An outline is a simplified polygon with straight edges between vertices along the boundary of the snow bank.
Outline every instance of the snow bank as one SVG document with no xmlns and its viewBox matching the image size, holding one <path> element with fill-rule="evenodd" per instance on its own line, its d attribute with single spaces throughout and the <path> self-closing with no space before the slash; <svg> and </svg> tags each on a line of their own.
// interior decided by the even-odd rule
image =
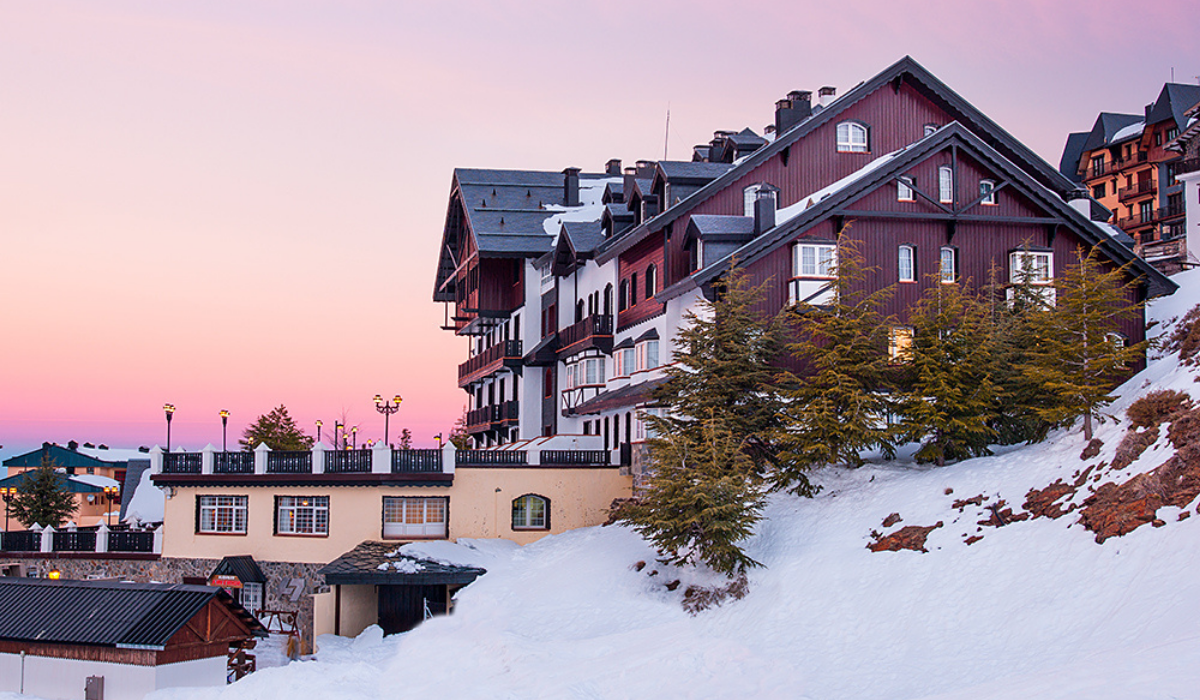
<svg viewBox="0 0 1200 700">
<path fill-rule="evenodd" d="M 162 522 L 164 518 L 165 497 L 162 491 L 152 483 L 150 470 L 144 470 L 126 510 L 125 522 L 131 522 L 135 519 L 144 523 L 153 523 Z"/>
</svg>

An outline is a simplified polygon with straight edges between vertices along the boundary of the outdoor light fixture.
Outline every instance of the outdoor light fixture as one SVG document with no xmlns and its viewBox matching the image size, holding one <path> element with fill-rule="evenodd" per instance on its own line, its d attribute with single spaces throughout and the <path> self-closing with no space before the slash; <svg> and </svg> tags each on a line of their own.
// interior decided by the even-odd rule
<svg viewBox="0 0 1200 700">
<path fill-rule="evenodd" d="M 218 412 L 222 423 L 222 452 L 227 452 L 227 447 L 226 435 L 227 433 L 227 423 L 230 413 L 228 410 L 223 409 Z"/>
<path fill-rule="evenodd" d="M 354 426 L 351 428 L 353 449 L 357 449 L 357 436 L 358 426 Z"/>
<path fill-rule="evenodd" d="M 316 436 L 316 441 L 319 443 L 321 440 L 321 430 L 323 423 L 319 418 L 316 422 L 317 433 Z"/>
<path fill-rule="evenodd" d="M 167 424 L 166 447 L 166 452 L 170 453 L 170 438 L 171 422 L 175 408 L 174 404 L 166 403 L 163 408 L 165 415 Z"/>
<path fill-rule="evenodd" d="M 61 572 L 57 568 L 53 568 L 48 572 L 47 577 L 48 579 L 58 581 L 61 577 Z"/>
<path fill-rule="evenodd" d="M 385 401 L 380 394 L 376 394 L 373 399 L 377 411 L 385 416 L 385 438 L 384 442 L 390 447 L 389 434 L 389 422 L 390 416 L 399 410 L 402 399 L 399 394 L 395 395 L 390 401 Z"/>
<path fill-rule="evenodd" d="M 112 503 L 116 498 L 119 492 L 119 487 L 115 486 L 105 486 L 103 490 L 109 504 L 107 510 L 108 525 L 111 529 L 112 509 Z"/>
</svg>

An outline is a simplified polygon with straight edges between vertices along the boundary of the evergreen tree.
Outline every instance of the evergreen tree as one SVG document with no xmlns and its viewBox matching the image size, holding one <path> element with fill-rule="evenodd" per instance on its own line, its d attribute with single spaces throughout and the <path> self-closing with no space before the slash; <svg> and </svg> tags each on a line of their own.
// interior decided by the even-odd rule
<svg viewBox="0 0 1200 700">
<path fill-rule="evenodd" d="M 1063 425 L 1082 415 L 1084 437 L 1090 441 L 1093 431 L 1093 420 L 1114 398 L 1110 393 L 1128 367 L 1141 359 L 1147 346 L 1145 342 L 1130 344 L 1119 333 L 1120 321 L 1138 317 L 1142 304 L 1130 304 L 1131 291 L 1135 284 L 1126 266 L 1105 271 L 1097 249 L 1093 249 L 1085 255 L 1082 249 L 1077 249 L 1075 262 L 1055 279 L 1056 300 L 1053 308 L 1040 319 L 1038 346 L 1033 348 L 1030 361 L 1023 369 L 1030 381 L 1037 383 L 1054 401 L 1038 410 L 1039 415 L 1050 424 Z"/>
<path fill-rule="evenodd" d="M 760 520 L 763 503 L 762 481 L 744 445 L 733 429 L 734 420 L 727 420 L 722 412 L 710 411 L 708 418 L 696 419 L 681 431 L 671 421 L 655 416 L 647 416 L 655 431 L 655 436 L 649 440 L 650 456 L 654 465 L 644 494 L 621 510 L 620 516 L 654 544 L 667 564 L 694 565 L 703 562 L 713 569 L 731 577 L 759 564 L 743 552 L 738 544 L 752 533 L 754 525 Z"/>
<path fill-rule="evenodd" d="M 448 436 L 448 441 L 458 449 L 470 449 L 471 443 L 471 438 L 466 429 L 468 410 L 464 407 L 463 413 L 456 421 Z"/>
<path fill-rule="evenodd" d="M 995 394 L 991 378 L 992 360 L 988 337 L 987 311 L 972 294 L 956 283 L 942 283 L 935 274 L 926 293 L 910 315 L 914 338 L 909 359 L 912 366 L 912 382 L 901 391 L 899 405 L 901 431 L 908 440 L 924 440 L 915 456 L 918 462 L 933 462 L 942 467 L 948 460 L 957 460 L 991 453 L 988 446 L 996 434 L 990 424 Z"/>
<path fill-rule="evenodd" d="M 398 449 L 404 450 L 408 450 L 412 449 L 412 436 L 411 431 L 407 428 L 403 428 L 401 431 L 398 443 Z"/>
<path fill-rule="evenodd" d="M 792 320 L 799 339 L 788 348 L 801 366 L 800 373 L 784 372 L 779 383 L 786 402 L 782 408 L 783 427 L 777 434 L 783 465 L 776 475 L 775 488 L 791 487 L 796 493 L 807 494 L 812 490 L 804 472 L 823 464 L 841 464 L 857 468 L 862 462 L 860 451 L 876 447 L 891 450 L 891 432 L 885 421 L 889 408 L 887 395 L 882 391 L 887 370 L 886 344 L 890 325 L 881 310 L 893 292 L 891 287 L 867 293 L 865 280 L 874 270 L 866 267 L 858 245 L 844 230 L 839 236 L 830 303 L 826 305 L 798 305 L 791 308 Z"/>
<path fill-rule="evenodd" d="M 302 431 L 296 424 L 283 404 L 266 414 L 261 415 L 250 425 L 245 430 L 239 444 L 246 450 L 253 450 L 259 443 L 264 443 L 272 450 L 294 451 L 299 450 L 310 450 L 314 442 L 313 438 Z"/>
<path fill-rule="evenodd" d="M 9 507 L 11 515 L 28 528 L 34 525 L 58 527 L 76 511 L 77 505 L 74 496 L 67 488 L 67 479 L 56 471 L 56 465 L 48 456 L 43 455 L 40 466 L 26 472 L 23 479 L 16 486 L 17 494 L 11 498 Z"/>
</svg>

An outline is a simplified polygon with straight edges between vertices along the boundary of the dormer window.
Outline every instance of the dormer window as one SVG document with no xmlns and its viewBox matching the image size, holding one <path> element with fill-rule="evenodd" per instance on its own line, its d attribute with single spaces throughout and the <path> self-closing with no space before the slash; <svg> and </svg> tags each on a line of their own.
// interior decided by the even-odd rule
<svg viewBox="0 0 1200 700">
<path fill-rule="evenodd" d="M 778 208 L 778 189 L 769 184 L 761 183 L 746 187 L 744 190 L 744 216 L 753 217 L 754 213 L 755 202 L 761 193 L 765 196 L 771 197 L 774 201 L 775 207 Z"/>
<path fill-rule="evenodd" d="M 837 125 L 836 130 L 838 152 L 868 152 L 869 142 L 868 127 L 860 122 L 846 121 Z"/>
</svg>

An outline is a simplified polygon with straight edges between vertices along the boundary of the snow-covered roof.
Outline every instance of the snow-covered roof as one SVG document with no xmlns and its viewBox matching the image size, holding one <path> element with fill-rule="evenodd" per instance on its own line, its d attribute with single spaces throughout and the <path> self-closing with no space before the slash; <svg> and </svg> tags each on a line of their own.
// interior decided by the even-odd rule
<svg viewBox="0 0 1200 700">
<path fill-rule="evenodd" d="M 117 480 L 99 475 L 83 474 L 81 475 L 72 475 L 68 479 L 100 488 L 115 487 L 119 489 L 120 485 Z"/>
<path fill-rule="evenodd" d="M 129 522 L 135 519 L 144 523 L 162 522 L 164 518 L 165 500 L 164 493 L 151 482 L 151 470 L 145 470 L 137 484 L 125 512 L 124 521 Z"/>
<path fill-rule="evenodd" d="M 1145 126 L 1144 122 L 1140 121 L 1124 127 L 1117 131 L 1111 140 L 1111 143 L 1116 143 L 1140 135 L 1143 131 Z"/>
<path fill-rule="evenodd" d="M 564 222 L 584 222 L 599 221 L 605 208 L 602 199 L 606 186 L 612 183 L 622 182 L 622 178 L 581 179 L 579 185 L 580 206 L 568 207 L 564 205 L 550 204 L 545 206 L 546 211 L 553 213 L 543 221 L 543 229 L 552 236 L 558 235 Z"/>
<path fill-rule="evenodd" d="M 151 457 L 148 452 L 143 452 L 136 448 L 104 448 L 80 446 L 75 449 L 78 453 L 104 461 L 116 462 L 127 461 L 133 459 L 140 459 L 147 460 Z"/>
<path fill-rule="evenodd" d="M 809 195 L 802 197 L 794 204 L 779 209 L 776 214 L 776 226 L 780 225 L 800 214 L 807 209 L 855 182 L 866 175 L 884 165 L 896 156 L 908 149 L 901 149 L 875 159 L 858 170 L 843 178 Z"/>
</svg>

